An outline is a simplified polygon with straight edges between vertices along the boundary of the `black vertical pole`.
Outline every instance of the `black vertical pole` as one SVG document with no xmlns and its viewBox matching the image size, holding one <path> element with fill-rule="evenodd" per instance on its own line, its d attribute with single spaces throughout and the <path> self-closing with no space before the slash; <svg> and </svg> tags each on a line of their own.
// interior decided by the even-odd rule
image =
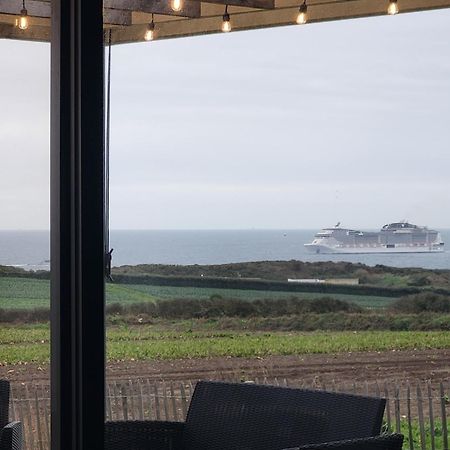
<svg viewBox="0 0 450 450">
<path fill-rule="evenodd" d="M 101 450 L 103 445 L 104 401 L 104 199 L 104 65 L 102 0 L 52 0 L 51 101 L 51 268 L 52 274 L 51 297 L 51 372 L 52 394 L 52 450 Z"/>
</svg>

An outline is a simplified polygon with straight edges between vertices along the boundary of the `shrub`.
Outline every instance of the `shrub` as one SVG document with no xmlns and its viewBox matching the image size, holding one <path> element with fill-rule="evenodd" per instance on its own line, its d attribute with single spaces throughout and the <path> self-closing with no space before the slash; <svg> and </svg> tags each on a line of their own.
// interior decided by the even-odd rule
<svg viewBox="0 0 450 450">
<path fill-rule="evenodd" d="M 414 314 L 419 314 L 425 312 L 446 313 L 450 313 L 450 299 L 448 296 L 432 293 L 422 293 L 403 297 L 402 297 L 392 303 L 390 307 L 391 311 Z"/>
</svg>

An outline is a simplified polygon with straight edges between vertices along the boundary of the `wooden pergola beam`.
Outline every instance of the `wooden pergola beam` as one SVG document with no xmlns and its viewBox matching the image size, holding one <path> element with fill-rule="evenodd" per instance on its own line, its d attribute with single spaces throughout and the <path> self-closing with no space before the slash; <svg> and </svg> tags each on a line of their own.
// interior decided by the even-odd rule
<svg viewBox="0 0 450 450">
<path fill-rule="evenodd" d="M 142 42 L 150 19 L 149 14 L 153 13 L 159 15 L 156 19 L 156 40 L 186 37 L 221 32 L 223 9 L 218 3 L 223 0 L 214 0 L 214 3 L 191 0 L 185 7 L 191 4 L 203 9 L 203 16 L 198 16 L 198 9 L 192 18 L 174 16 L 171 12 L 169 0 L 105 0 L 108 14 L 115 12 L 120 15 L 114 18 L 106 15 L 104 19 L 107 26 L 121 21 L 129 23 L 129 14 L 132 14 L 132 25 L 112 27 L 112 40 L 114 44 Z M 388 0 L 308 0 L 308 23 L 386 15 Z M 231 5 L 229 9 L 233 31 L 247 30 L 283 26 L 294 25 L 298 11 L 299 0 L 275 0 L 275 9 L 259 9 L 239 8 Z M 30 27 L 25 31 L 14 27 L 14 15 L 0 13 L 0 38 L 37 41 L 50 41 L 50 20 L 44 17 L 32 17 Z M 450 0 L 398 0 L 400 14 L 412 12 L 446 8 L 450 8 Z M 6 12 L 20 6 L 20 0 L 0 0 L 0 4 Z M 47 0 L 28 0 L 27 5 L 31 12 L 36 5 L 49 2 Z M 128 14 L 123 21 L 123 13 Z M 124 10 L 119 8 L 129 8 Z"/>
<path fill-rule="evenodd" d="M 104 0 L 104 6 L 113 10 L 119 10 L 139 12 L 154 14 L 166 15 L 193 18 L 197 18 L 201 16 L 201 5 L 199 1 L 191 0 L 183 0 L 181 11 L 174 11 L 170 5 L 170 1 L 166 0 Z"/>
<path fill-rule="evenodd" d="M 224 5 L 236 6 L 248 8 L 265 9 L 275 9 L 275 0 L 203 0 L 204 3 L 211 3 L 215 4 Z"/>
<path fill-rule="evenodd" d="M 104 8 L 104 21 L 106 24 L 127 26 L 132 25 L 132 11 L 122 11 L 114 9 Z M 29 17 L 46 18 L 51 19 L 51 5 L 50 1 L 40 0 L 26 0 L 26 7 Z M 22 8 L 22 0 L 0 0 L 0 14 L 4 14 L 18 16 Z"/>
<path fill-rule="evenodd" d="M 312 0 L 308 7 L 308 23 L 312 23 L 348 19 L 386 15 L 388 2 L 376 0 L 331 0 L 327 2 L 321 2 L 317 0 Z M 230 13 L 233 32 L 237 31 L 294 25 L 298 12 L 298 1 L 288 0 L 278 0 L 276 9 L 270 10 L 261 10 L 238 13 Z M 157 23 L 156 32 L 157 40 L 217 33 L 221 32 L 222 15 L 218 15 L 183 21 L 170 21 Z M 445 8 L 450 8 L 450 0 L 398 0 L 400 13 L 405 13 Z M 146 24 L 112 30 L 112 41 L 116 44 L 144 41 Z"/>
</svg>

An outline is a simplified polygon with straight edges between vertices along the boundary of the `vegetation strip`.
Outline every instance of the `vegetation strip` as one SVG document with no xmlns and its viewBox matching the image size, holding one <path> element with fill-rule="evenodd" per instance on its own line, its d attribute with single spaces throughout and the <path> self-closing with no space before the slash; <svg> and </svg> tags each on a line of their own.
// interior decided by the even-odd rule
<svg viewBox="0 0 450 450">
<path fill-rule="evenodd" d="M 262 357 L 272 355 L 292 355 L 299 354 L 380 351 L 394 351 L 412 349 L 439 349 L 450 348 L 450 339 L 447 332 L 325 332 L 303 333 L 249 333 L 227 332 L 173 332 L 155 331 L 151 327 L 142 326 L 138 327 L 114 327 L 108 331 L 108 360 L 137 360 L 220 357 Z M 0 329 L 0 364 L 7 365 L 25 363 L 47 363 L 49 359 L 49 332 L 47 327 L 4 327 Z"/>
</svg>

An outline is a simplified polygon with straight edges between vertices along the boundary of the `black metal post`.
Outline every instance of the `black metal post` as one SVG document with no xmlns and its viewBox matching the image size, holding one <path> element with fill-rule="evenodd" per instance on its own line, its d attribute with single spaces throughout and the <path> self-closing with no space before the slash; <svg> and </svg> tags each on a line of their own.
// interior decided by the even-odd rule
<svg viewBox="0 0 450 450">
<path fill-rule="evenodd" d="M 52 0 L 51 101 L 51 328 L 52 436 L 52 450 L 99 450 L 103 449 L 105 344 L 104 331 L 104 203 L 104 64 L 102 0 Z"/>
</svg>

